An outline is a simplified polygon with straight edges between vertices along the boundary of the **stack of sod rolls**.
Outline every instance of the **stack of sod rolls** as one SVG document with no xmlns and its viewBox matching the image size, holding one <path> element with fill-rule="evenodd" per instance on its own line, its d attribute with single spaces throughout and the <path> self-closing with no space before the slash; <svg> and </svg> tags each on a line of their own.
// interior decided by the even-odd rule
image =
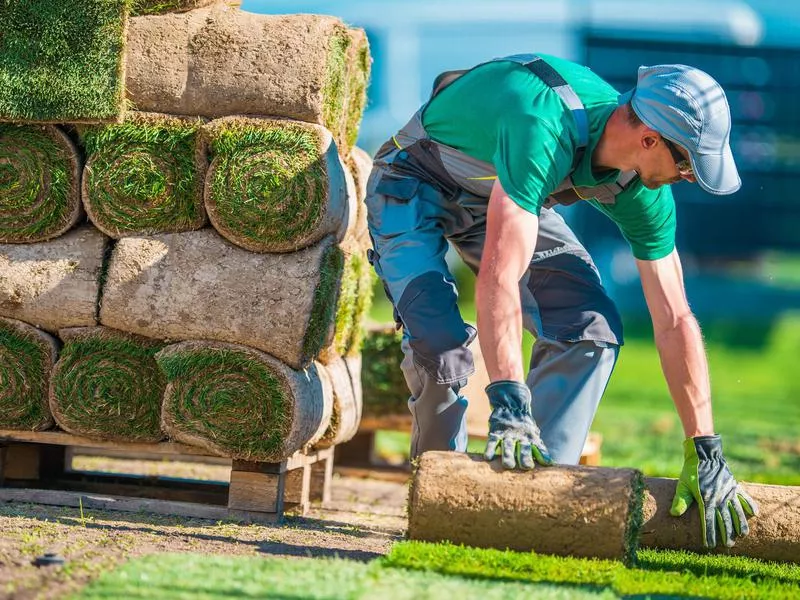
<svg viewBox="0 0 800 600">
<path fill-rule="evenodd" d="M 301 448 L 337 444 L 354 435 L 361 414 L 360 358 L 363 324 L 371 300 L 372 278 L 365 252 L 369 243 L 363 199 L 372 159 L 354 145 L 365 102 L 370 60 L 366 35 L 333 17 L 306 15 L 257 15 L 239 11 L 231 0 L 37 0 L 0 5 L 0 205 L 0 371 L 4 383 L 0 428 L 42 429 L 55 424 L 69 432 L 94 438 L 144 442 L 170 438 L 243 460 L 280 461 Z"/>
</svg>

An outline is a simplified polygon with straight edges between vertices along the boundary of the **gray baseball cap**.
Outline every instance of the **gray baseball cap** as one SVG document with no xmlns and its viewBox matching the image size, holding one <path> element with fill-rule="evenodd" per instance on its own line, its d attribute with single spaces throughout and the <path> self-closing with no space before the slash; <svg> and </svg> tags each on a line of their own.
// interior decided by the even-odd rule
<svg viewBox="0 0 800 600">
<path fill-rule="evenodd" d="M 731 123 L 730 109 L 723 89 L 709 74 L 689 66 L 676 64 L 671 65 L 641 66 L 638 71 L 637 87 L 618 97 L 619 104 L 631 103 L 634 111 L 643 123 L 666 138 L 688 150 L 694 173 L 700 186 L 709 193 L 721 195 L 734 193 L 740 188 L 741 184 L 729 142 Z"/>
</svg>

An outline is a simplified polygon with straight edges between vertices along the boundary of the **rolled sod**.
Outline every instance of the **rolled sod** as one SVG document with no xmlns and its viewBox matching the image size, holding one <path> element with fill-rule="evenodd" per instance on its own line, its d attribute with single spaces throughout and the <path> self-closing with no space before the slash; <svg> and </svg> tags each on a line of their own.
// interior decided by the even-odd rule
<svg viewBox="0 0 800 600">
<path fill-rule="evenodd" d="M 54 337 L 24 322 L 0 317 L 0 427 L 4 428 L 36 431 L 50 428 L 54 423 L 47 401 L 47 392 L 53 366 L 57 359 L 58 351 L 58 342 Z"/>
<path fill-rule="evenodd" d="M 800 487 L 745 483 L 744 488 L 759 505 L 759 515 L 748 518 L 749 535 L 735 539 L 735 545 L 730 548 L 718 545 L 714 552 L 723 554 L 740 555 L 763 560 L 800 563 Z M 708 552 L 703 547 L 699 515 L 696 504 L 691 505 L 686 514 L 678 518 L 669 515 L 677 483 L 675 479 L 659 478 L 645 478 L 644 520 L 640 541 L 642 547 L 662 549 L 689 550 L 699 552 Z"/>
<path fill-rule="evenodd" d="M 193 230 L 202 227 L 207 221 L 202 199 L 204 178 L 207 166 L 206 148 L 200 132 L 203 120 L 195 117 L 181 117 L 148 113 L 127 112 L 124 123 L 83 128 L 82 135 L 88 158 L 84 169 L 81 193 L 86 212 L 97 228 L 114 238 L 130 235 L 142 235 Z"/>
<path fill-rule="evenodd" d="M 212 159 L 205 181 L 205 204 L 211 223 L 222 235 L 234 243 L 253 252 L 290 252 L 307 247 L 332 233 L 341 241 L 346 233 L 349 206 L 345 170 L 329 132 L 321 126 L 288 120 L 227 117 L 215 120 L 204 127 Z"/>
<path fill-rule="evenodd" d="M 355 235 L 368 248 L 371 244 L 368 237 L 367 213 L 365 201 L 366 196 L 367 184 L 373 165 L 372 157 L 364 150 L 355 145 L 350 151 L 345 161 L 348 168 L 354 179 L 356 189 L 357 201 L 357 205 Z"/>
<path fill-rule="evenodd" d="M 79 185 L 81 167 L 76 148 L 67 136 L 56 126 L 0 124 L 0 243 L 30 243 L 44 241 L 59 236 L 74 226 L 82 216 Z"/>
<path fill-rule="evenodd" d="M 126 237 L 116 243 L 110 260 L 100 313 L 101 325 L 155 338 L 179 340 L 205 339 L 246 345 L 271 354 L 294 368 L 304 368 L 332 340 L 336 293 L 342 276 L 343 255 L 330 237 L 303 251 L 286 254 L 255 254 L 232 245 L 210 228 L 197 231 L 146 237 Z"/>
<path fill-rule="evenodd" d="M 320 372 L 325 372 L 330 379 L 332 387 L 332 413 L 328 427 L 321 438 L 316 444 L 316 448 L 325 448 L 349 441 L 357 432 L 361 417 L 362 403 L 360 377 L 361 359 L 359 355 L 348 358 L 339 358 L 324 365 L 317 365 Z"/>
<path fill-rule="evenodd" d="M 0 244 L 0 316 L 18 319 L 34 325 L 51 333 L 56 333 L 61 328 L 96 325 L 97 306 L 104 274 L 104 258 L 108 243 L 108 238 L 92 226 L 86 225 L 74 229 L 55 239 L 37 244 Z"/>
<path fill-rule="evenodd" d="M 304 446 L 320 428 L 325 412 L 322 384 L 315 365 L 298 372 L 263 352 L 241 346 L 221 343 L 192 341 L 170 345 L 157 354 L 156 358 L 168 381 L 162 412 L 162 427 L 172 439 L 203 448 L 216 454 L 242 460 L 266 462 L 282 461 Z"/>
<path fill-rule="evenodd" d="M 350 27 L 348 31 L 350 42 L 347 49 L 347 99 L 343 138 L 345 142 L 344 147 L 346 149 L 355 147 L 363 114 L 367 99 L 367 89 L 370 77 L 372 60 L 367 35 L 363 29 Z"/>
<path fill-rule="evenodd" d="M 129 98 L 138 110 L 176 114 L 200 115 L 212 118 L 233 115 L 271 115 L 322 125 L 333 133 L 342 152 L 347 148 L 345 133 L 348 121 L 360 122 L 361 114 L 348 115 L 348 54 L 352 34 L 340 20 L 334 17 L 314 15 L 260 15 L 231 9 L 218 5 L 185 13 L 131 18 L 128 32 L 126 87 Z M 358 110 L 358 102 L 354 99 L 354 110 Z"/>
<path fill-rule="evenodd" d="M 116 121 L 123 113 L 124 55 L 125 32 L 129 0 L 8 0 L 0 3 L 0 121 L 50 122 L 51 123 Z"/>
<path fill-rule="evenodd" d="M 237 6 L 241 4 L 240 0 L 131 0 L 131 16 L 156 15 L 170 13 L 184 12 L 209 6 L 217 2 L 223 2 L 228 6 Z"/>
<path fill-rule="evenodd" d="M 643 477 L 637 470 L 557 466 L 536 468 L 532 471 L 504 470 L 499 459 L 489 463 L 480 456 L 438 451 L 424 453 L 419 460 L 410 489 L 408 534 L 410 539 L 434 542 L 448 541 L 475 547 L 506 549 L 587 558 L 591 557 L 620 560 L 629 565 L 634 561 L 642 521 Z"/>
<path fill-rule="evenodd" d="M 58 334 L 64 344 L 50 381 L 49 396 L 50 409 L 58 425 L 67 432 L 97 439 L 131 442 L 156 442 L 164 438 L 160 425 L 161 402 L 167 381 L 155 361 L 155 354 L 164 347 L 164 343 L 103 327 L 63 328 Z"/>
</svg>

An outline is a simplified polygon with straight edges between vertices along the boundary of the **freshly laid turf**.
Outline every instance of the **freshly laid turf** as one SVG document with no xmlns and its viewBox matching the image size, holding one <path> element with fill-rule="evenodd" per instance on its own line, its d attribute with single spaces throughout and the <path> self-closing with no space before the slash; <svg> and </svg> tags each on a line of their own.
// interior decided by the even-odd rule
<svg viewBox="0 0 800 600">
<path fill-rule="evenodd" d="M 73 145 L 64 133 L 54 126 L 0 124 L 0 243 L 27 243 L 44 241 L 62 234 L 76 222 L 80 214 L 79 180 L 80 172 L 77 153 Z"/>
<path fill-rule="evenodd" d="M 109 573 L 104 574 L 73 598 L 83 600 L 116 598 L 158 600 L 213 600 L 225 598 L 270 598 L 320 600 L 348 599 L 437 600 L 444 598 L 503 600 L 533 597 L 560 600 L 616 597 L 607 590 L 576 586 L 552 585 L 532 585 L 516 582 L 491 582 L 395 569 L 383 569 L 376 563 L 367 564 L 336 559 L 291 559 L 163 554 L 136 559 Z"/>
<path fill-rule="evenodd" d="M 54 338 L 23 322 L 11 319 L 0 318 L 0 427 L 25 430 L 36 430 L 45 429 L 52 425 L 53 421 L 47 401 L 47 394 L 52 368 L 57 356 L 57 346 Z"/>
<path fill-rule="evenodd" d="M 129 0 L 6 0 L 0 3 L 0 22 L 2 30 L 0 37 L 0 120 L 13 121 L 66 122 L 92 122 L 117 120 L 123 111 L 125 23 Z"/>
<path fill-rule="evenodd" d="M 205 202 L 212 224 L 224 236 L 234 243 L 254 252 L 284 252 L 300 249 L 339 229 L 343 217 L 345 197 L 343 185 L 336 182 L 344 177 L 329 134 L 321 127 L 296 121 L 243 118 L 232 117 L 212 121 L 205 128 L 212 160 L 206 181 Z"/>
<path fill-rule="evenodd" d="M 638 568 L 628 568 L 616 561 L 566 558 L 526 553 L 417 542 L 403 542 L 394 546 L 390 554 L 380 562 L 383 566 L 417 570 L 497 582 L 506 581 L 592 586 L 596 589 L 604 588 L 619 596 L 682 597 L 696 597 L 725 599 L 792 598 L 800 595 L 800 566 L 764 562 L 738 557 L 696 555 L 672 551 L 640 551 Z"/>
<path fill-rule="evenodd" d="M 128 112 L 124 123 L 87 127 L 81 133 L 88 157 L 82 184 L 83 201 L 90 219 L 101 231 L 114 238 L 140 234 L 144 235 L 192 230 L 202 227 L 206 219 L 202 194 L 207 161 L 205 147 L 199 134 L 203 121 L 199 118 Z"/>
<path fill-rule="evenodd" d="M 65 343 L 53 372 L 50 390 L 50 407 L 60 427 L 69 432 L 93 438 L 135 442 L 155 442 L 164 438 L 160 425 L 161 403 L 167 380 L 156 364 L 155 355 L 165 344 L 103 327 L 63 329 L 58 333 Z"/>
</svg>

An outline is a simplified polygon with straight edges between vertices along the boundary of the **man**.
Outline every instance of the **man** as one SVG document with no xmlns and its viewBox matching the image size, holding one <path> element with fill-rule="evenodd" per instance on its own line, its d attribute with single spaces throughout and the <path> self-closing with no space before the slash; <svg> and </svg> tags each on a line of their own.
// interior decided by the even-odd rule
<svg viewBox="0 0 800 600">
<path fill-rule="evenodd" d="M 456 285 L 444 259 L 448 241 L 478 275 L 476 297 L 481 348 L 491 382 L 486 391 L 492 407 L 486 456 L 491 461 L 500 447 L 504 467 L 534 468 L 534 462 L 575 464 L 623 343 L 621 320 L 588 253 L 551 205 L 585 200 L 617 223 L 632 249 L 639 271 L 666 380 L 685 431 L 684 466 L 671 511 L 678 516 L 695 500 L 700 508 L 704 543 L 733 545 L 735 537 L 748 534 L 747 518 L 758 509 L 732 476 L 713 427 L 708 369 L 701 333 L 686 300 L 680 261 L 675 246 L 675 207 L 669 184 L 687 179 L 713 194 L 731 194 L 741 185 L 729 144 L 730 111 L 722 88 L 706 73 L 680 64 L 641 67 L 636 88 L 621 96 L 588 68 L 550 56 L 519 55 L 491 61 L 467 71 L 442 73 L 435 82 L 432 97 L 409 122 L 378 151 L 366 195 L 373 246 L 369 258 L 385 287 L 404 332 L 402 368 L 411 393 L 409 407 L 413 416 L 412 457 L 431 449 L 466 451 L 465 400 L 459 393 L 474 370 L 469 346 L 477 332 L 458 313 Z M 527 380 L 523 372 L 520 338 L 523 325 L 536 336 Z"/>
</svg>

